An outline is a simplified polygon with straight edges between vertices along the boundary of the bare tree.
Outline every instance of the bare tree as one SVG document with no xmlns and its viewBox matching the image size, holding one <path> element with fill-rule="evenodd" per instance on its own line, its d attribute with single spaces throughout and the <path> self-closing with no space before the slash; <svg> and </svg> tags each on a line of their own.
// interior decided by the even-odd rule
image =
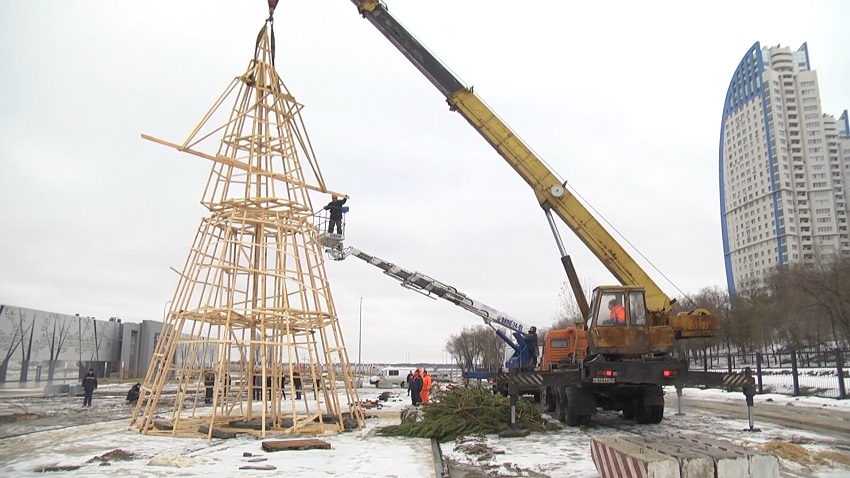
<svg viewBox="0 0 850 478">
<path fill-rule="evenodd" d="M 78 328 L 78 347 L 79 357 L 78 366 L 80 375 L 83 376 L 89 367 L 89 364 L 92 357 L 90 356 L 87 361 L 82 360 L 84 352 L 92 349 L 94 342 L 89 335 L 89 331 L 95 322 L 86 317 L 77 316 Z"/>
<path fill-rule="evenodd" d="M 817 346 L 821 342 L 820 330 L 826 330 L 825 321 L 822 314 L 818 311 L 819 307 L 812 300 L 800 287 L 794 274 L 786 267 L 776 269 L 766 280 L 770 290 L 773 301 L 771 305 L 771 319 L 768 327 L 772 329 L 773 342 L 790 346 L 795 349 Z M 775 348 L 771 342 L 767 346 Z"/>
<path fill-rule="evenodd" d="M 19 308 L 18 311 L 19 326 L 21 330 L 20 339 L 21 351 L 22 355 L 21 370 L 19 380 L 21 382 L 26 382 L 28 379 L 29 366 L 33 350 L 33 343 L 35 324 L 35 313 L 27 325 L 25 325 L 25 320 L 23 310 Z"/>
<path fill-rule="evenodd" d="M 502 369 L 504 364 L 506 345 L 504 341 L 490 328 L 485 326 L 479 326 L 475 332 L 475 344 L 479 347 L 479 351 L 481 358 L 481 364 L 483 368 L 489 371 L 497 371 Z"/>
<path fill-rule="evenodd" d="M 14 326 L 11 335 L 8 335 L 0 332 L 0 344 L 6 352 L 0 365 L 0 382 L 5 382 L 8 368 L 8 365 L 11 358 L 21 344 L 21 335 L 24 333 L 20 322 Z M 0 318 L 3 318 L 3 312 L 7 307 L 0 305 Z M 9 321 L 12 322 L 10 315 Z"/>
<path fill-rule="evenodd" d="M 447 351 L 462 370 L 468 372 L 479 368 L 490 371 L 498 371 L 503 365 L 505 349 L 506 345 L 494 332 L 491 328 L 479 325 L 464 329 L 460 332 L 449 337 L 446 346 Z"/>
<path fill-rule="evenodd" d="M 765 347 L 772 342 L 770 315 L 772 299 L 764 288 L 753 284 L 742 288 L 732 301 L 727 322 L 730 348 L 735 347 L 741 353 L 751 352 L 760 347 Z"/>
<path fill-rule="evenodd" d="M 466 328 L 457 334 L 452 334 L 449 338 L 446 345 L 446 350 L 452 357 L 454 361 L 463 372 L 468 372 L 474 370 L 475 362 L 475 357 L 473 349 L 473 340 L 471 332 Z"/>
<path fill-rule="evenodd" d="M 72 321 L 65 317 L 61 317 L 57 314 L 50 314 L 47 319 L 42 322 L 42 327 L 47 347 L 49 351 L 48 380 L 53 380 L 56 366 L 59 356 L 71 330 Z"/>
<path fill-rule="evenodd" d="M 564 281 L 561 285 L 558 295 L 558 311 L 553 323 L 552 328 L 565 328 L 573 325 L 577 323 L 584 323 L 586 319 L 582 314 L 572 289 L 568 282 Z M 586 292 L 590 290 L 589 285 L 582 280 L 582 289 Z M 585 299 L 589 302 L 589 298 Z"/>
<path fill-rule="evenodd" d="M 810 302 L 810 306 L 821 316 L 826 320 L 836 346 L 850 343 L 850 256 L 826 257 L 817 254 L 813 263 L 799 264 L 789 267 L 785 273 L 791 276 L 790 284 L 804 293 Z"/>
</svg>

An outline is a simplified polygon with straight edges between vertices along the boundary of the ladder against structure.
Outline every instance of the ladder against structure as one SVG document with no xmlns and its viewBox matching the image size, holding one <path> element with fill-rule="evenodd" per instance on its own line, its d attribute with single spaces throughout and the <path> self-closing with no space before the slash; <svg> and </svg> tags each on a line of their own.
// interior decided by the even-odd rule
<svg viewBox="0 0 850 478">
<path fill-rule="evenodd" d="M 328 193 L 300 116 L 301 108 L 274 69 L 272 24 L 269 18 L 257 38 L 255 53 L 244 73 L 235 78 L 182 145 L 150 137 L 145 138 L 212 161 L 212 169 L 201 202 L 210 212 L 203 217 L 183 268 L 130 424 L 143 434 L 213 437 L 215 429 L 254 428 L 264 437 L 266 432 L 315 434 L 361 428 L 364 418 L 324 265 L 323 252 L 326 243 L 311 219 L 314 210 L 309 191 Z M 313 171 L 314 177 L 304 177 L 305 171 Z"/>
</svg>

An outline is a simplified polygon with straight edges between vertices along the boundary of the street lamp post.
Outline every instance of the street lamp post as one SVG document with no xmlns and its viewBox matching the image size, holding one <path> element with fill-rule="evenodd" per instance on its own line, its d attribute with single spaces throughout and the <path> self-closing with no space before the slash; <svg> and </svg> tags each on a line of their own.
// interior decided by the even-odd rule
<svg viewBox="0 0 850 478">
<path fill-rule="evenodd" d="M 169 300 L 164 304 L 163 313 L 163 322 L 166 322 L 168 308 L 169 304 L 173 301 Z"/>
<path fill-rule="evenodd" d="M 362 309 L 363 297 L 360 298 L 359 317 L 359 324 L 358 347 L 358 369 L 362 368 L 361 367 L 362 361 L 361 362 L 362 354 Z"/>
</svg>

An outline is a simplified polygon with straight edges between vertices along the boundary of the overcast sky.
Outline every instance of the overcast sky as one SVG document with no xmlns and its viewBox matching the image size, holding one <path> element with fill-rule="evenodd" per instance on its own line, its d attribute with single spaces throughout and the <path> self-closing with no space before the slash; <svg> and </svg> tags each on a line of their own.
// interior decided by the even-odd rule
<svg viewBox="0 0 850 478">
<path fill-rule="evenodd" d="M 211 163 L 140 139 L 142 132 L 180 144 L 233 77 L 244 72 L 267 13 L 266 1 L 219 0 L 122 2 L 5 0 L 0 9 L 0 303 L 56 312 L 135 321 L 160 319 L 178 281 L 170 266 L 181 270 L 204 210 L 199 202 Z M 718 144 L 724 96 L 733 71 L 751 44 L 799 46 L 808 41 L 812 66 L 818 72 L 823 110 L 836 116 L 850 106 L 850 2 L 585 2 L 472 0 L 444 3 L 387 0 L 389 10 L 508 123 L 543 159 L 649 260 L 641 263 L 671 297 L 694 293 L 707 286 L 725 287 L 718 192 Z M 303 116 L 328 188 L 351 195 L 346 242 L 369 253 L 432 276 L 530 325 L 549 326 L 558 312 L 558 295 L 565 278 L 548 224 L 529 187 L 458 114 L 449 112 L 441 94 L 346 0 L 281 1 L 276 11 L 277 67 L 287 87 L 305 107 Z M 447 337 L 482 321 L 449 303 L 432 301 L 406 290 L 371 266 L 354 259 L 326 265 L 351 362 L 443 361 Z M 583 282 L 596 285 L 616 282 L 562 223 L 561 232 Z M 314 194 L 314 205 L 330 199 Z"/>
</svg>

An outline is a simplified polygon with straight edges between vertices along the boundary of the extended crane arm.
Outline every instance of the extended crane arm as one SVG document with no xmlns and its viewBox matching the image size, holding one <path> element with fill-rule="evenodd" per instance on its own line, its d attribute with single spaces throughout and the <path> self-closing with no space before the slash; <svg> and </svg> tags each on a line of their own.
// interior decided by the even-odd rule
<svg viewBox="0 0 850 478">
<path fill-rule="evenodd" d="M 512 318 L 508 315 L 476 300 L 459 291 L 454 287 L 445 284 L 419 272 L 413 272 L 377 257 L 365 253 L 353 247 L 347 247 L 342 251 L 334 250 L 332 257 L 337 260 L 342 260 L 349 256 L 353 256 L 379 268 L 387 275 L 399 281 L 402 286 L 432 298 L 440 298 L 450 302 L 480 317 L 489 325 L 496 324 L 515 332 L 523 334 L 527 333 L 529 326 Z M 512 343 L 507 338 L 505 342 Z"/>
<path fill-rule="evenodd" d="M 456 77 L 388 12 L 385 6 L 378 0 L 352 0 L 363 16 L 373 24 L 445 96 L 451 109 L 458 112 L 488 141 L 509 164 L 533 189 L 540 205 L 555 212 L 616 278 L 622 285 L 639 285 L 645 287 L 647 307 L 650 311 L 666 315 L 671 310 L 671 300 L 615 239 L 605 229 L 536 155 L 490 108 Z"/>
</svg>

